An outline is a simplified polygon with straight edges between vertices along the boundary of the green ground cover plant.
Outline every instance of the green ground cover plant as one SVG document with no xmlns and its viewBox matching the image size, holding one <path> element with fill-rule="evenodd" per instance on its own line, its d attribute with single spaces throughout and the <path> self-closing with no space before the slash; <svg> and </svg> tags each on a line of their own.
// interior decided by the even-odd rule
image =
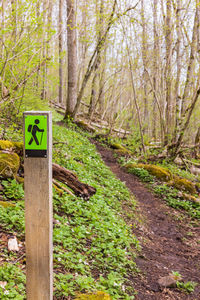
<svg viewBox="0 0 200 300">
<path fill-rule="evenodd" d="M 3 264 L 5 265 L 0 266 L 0 281 L 6 283 L 5 287 L 0 287 L 0 299 L 4 300 L 11 299 L 21 300 L 25 299 L 25 275 L 21 270 L 20 265 L 15 265 L 8 263 Z"/>
<path fill-rule="evenodd" d="M 1 227 L 6 230 L 10 231 L 14 233 L 17 231 L 18 235 L 24 235 L 25 224 L 24 219 L 24 201 L 18 201 L 14 207 L 8 207 L 6 208 L 0 205 L 0 219 Z"/>
<path fill-rule="evenodd" d="M 162 197 L 166 202 L 169 206 L 179 210 L 182 212 L 186 213 L 189 216 L 194 219 L 200 219 L 200 204 L 188 200 L 184 200 L 183 197 L 179 196 L 179 191 L 174 188 L 169 187 L 165 184 L 160 184 L 162 185 L 157 185 L 153 187 L 153 190 L 157 195 L 162 196 Z"/>
<path fill-rule="evenodd" d="M 175 280 L 176 280 L 176 284 L 177 288 L 184 292 L 188 294 L 189 293 L 193 293 L 195 288 L 198 284 L 195 282 L 191 281 L 183 282 L 182 277 L 182 275 L 177 271 L 172 271 L 172 274 Z"/>
<path fill-rule="evenodd" d="M 164 183 L 161 184 L 161 182 L 146 170 L 141 168 L 129 168 L 129 172 L 137 176 L 142 182 L 146 182 L 147 183 L 149 188 L 157 195 L 161 197 L 169 206 L 179 210 L 181 212 L 182 212 L 192 218 L 195 219 L 199 220 L 200 218 L 200 205 L 198 202 L 194 202 L 184 199 L 184 196 L 181 196 L 180 192 L 175 188 Z M 190 179 L 194 179 L 194 175 L 189 176 L 189 172 L 181 170 L 178 173 L 178 168 L 171 164 L 170 167 L 169 166 L 169 164 L 164 163 L 162 164 L 158 164 L 161 166 L 168 167 L 170 171 L 174 171 L 176 175 L 182 175 L 182 176 L 186 174 L 185 178 Z M 126 159 L 122 158 L 123 159 L 118 159 L 119 163 L 123 164 L 121 165 L 126 165 L 127 161 Z M 129 160 L 129 162 L 131 161 L 133 160 Z"/>
<path fill-rule="evenodd" d="M 7 179 L 9 180 L 4 180 L 1 182 L 4 188 L 2 195 L 3 193 L 5 197 L 6 198 L 19 200 L 24 198 L 24 191 L 23 186 L 22 184 L 18 184 L 16 180 L 14 179 Z"/>
<path fill-rule="evenodd" d="M 136 266 L 134 262 L 135 254 L 139 249 L 139 244 L 132 232 L 131 227 L 126 224 L 123 218 L 122 204 L 126 202 L 133 212 L 135 208 L 135 201 L 131 197 L 124 183 L 120 182 L 104 164 L 96 151 L 95 146 L 90 143 L 87 138 L 88 134 L 82 133 L 82 131 L 68 122 L 67 128 L 55 125 L 53 127 L 53 140 L 55 144 L 53 151 L 53 160 L 64 167 L 77 173 L 80 180 L 96 188 L 98 192 L 87 201 L 81 198 L 64 193 L 61 197 L 55 189 L 53 194 L 54 218 L 57 222 L 54 226 L 53 240 L 54 238 L 54 294 L 57 299 L 70 296 L 74 298 L 76 294 L 81 292 L 104 291 L 111 295 L 112 299 L 134 299 L 134 291 L 132 284 L 129 280 L 129 276 L 137 271 Z M 23 200 L 17 200 L 24 195 L 20 189 L 18 190 L 14 181 L 4 183 L 5 191 L 15 205 L 15 207 L 9 207 L 5 208 L 0 206 L 0 219 L 1 225 L 5 232 L 14 233 L 23 240 L 24 236 L 24 204 Z M 16 289 L 16 282 L 11 284 L 12 279 L 2 277 L 0 280 L 8 282 L 10 298 L 4 299 L 25 299 L 23 288 Z M 8 265 L 0 265 L 0 274 L 4 273 Z M 10 258 L 9 253 L 5 251 L 4 258 L 9 264 Z M 15 266 L 23 278 L 24 274 L 20 265 Z M 6 290 L 0 287 L 2 296 Z M 19 287 L 24 286 L 24 280 Z"/>
<path fill-rule="evenodd" d="M 194 292 L 194 290 L 197 285 L 197 283 L 195 282 L 190 281 L 186 282 L 181 282 L 177 281 L 177 288 L 186 293 L 190 293 Z"/>
<path fill-rule="evenodd" d="M 174 188 L 170 187 L 165 184 L 160 184 L 162 185 L 155 185 L 153 189 L 156 194 L 160 196 L 166 201 L 168 205 L 176 209 L 178 209 L 185 212 L 186 214 L 195 219 L 200 219 L 200 204 L 186 200 L 179 196 L 178 190 L 177 190 Z"/>
<path fill-rule="evenodd" d="M 151 183 L 155 182 L 154 181 L 154 176 L 153 176 L 150 174 L 149 173 L 147 170 L 140 168 L 131 168 L 127 171 L 129 171 L 129 173 L 131 173 L 139 177 L 142 182 Z"/>
</svg>

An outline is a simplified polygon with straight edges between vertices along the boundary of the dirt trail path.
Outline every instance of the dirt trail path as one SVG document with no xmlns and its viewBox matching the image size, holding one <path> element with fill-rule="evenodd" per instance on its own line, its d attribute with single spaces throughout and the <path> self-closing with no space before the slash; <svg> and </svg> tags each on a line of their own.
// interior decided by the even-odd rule
<svg viewBox="0 0 200 300">
<path fill-rule="evenodd" d="M 105 148 L 98 144 L 96 144 L 97 149 L 105 162 L 121 181 L 125 182 L 130 191 L 134 194 L 138 202 L 139 210 L 146 222 L 137 225 L 134 232 L 140 241 L 142 248 L 141 256 L 137 257 L 136 262 L 141 272 L 139 276 L 132 278 L 133 284 L 138 293 L 135 299 L 142 300 L 167 300 L 179 299 L 184 300 L 189 299 L 196 300 L 200 300 L 200 227 L 191 228 L 184 222 L 176 221 L 174 218 L 176 211 L 166 206 L 162 200 L 156 197 L 138 180 L 136 176 L 129 174 L 122 168 L 117 163 L 112 151 Z M 186 294 L 174 288 L 170 288 L 161 289 L 158 283 L 159 278 L 169 275 L 173 271 L 178 271 L 183 277 L 184 281 L 193 281 L 199 283 L 192 294 Z"/>
</svg>

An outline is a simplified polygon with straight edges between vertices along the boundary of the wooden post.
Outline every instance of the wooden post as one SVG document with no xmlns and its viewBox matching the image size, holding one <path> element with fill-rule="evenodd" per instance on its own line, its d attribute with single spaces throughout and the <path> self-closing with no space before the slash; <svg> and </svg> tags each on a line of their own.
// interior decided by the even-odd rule
<svg viewBox="0 0 200 300">
<path fill-rule="evenodd" d="M 24 112 L 24 176 L 25 198 L 25 231 L 26 253 L 26 280 L 27 300 L 53 300 L 53 257 L 52 228 L 53 224 L 52 211 L 52 117 L 51 112 Z"/>
</svg>

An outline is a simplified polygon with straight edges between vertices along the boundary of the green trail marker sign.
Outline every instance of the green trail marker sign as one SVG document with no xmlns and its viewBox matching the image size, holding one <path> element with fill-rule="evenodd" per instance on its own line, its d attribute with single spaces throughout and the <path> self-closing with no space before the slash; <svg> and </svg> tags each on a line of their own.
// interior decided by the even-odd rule
<svg viewBox="0 0 200 300">
<path fill-rule="evenodd" d="M 47 130 L 48 132 L 47 123 L 47 115 L 32 115 L 26 114 L 24 118 L 24 126 L 25 138 L 24 136 L 25 144 L 25 157 L 47 157 Z"/>
</svg>

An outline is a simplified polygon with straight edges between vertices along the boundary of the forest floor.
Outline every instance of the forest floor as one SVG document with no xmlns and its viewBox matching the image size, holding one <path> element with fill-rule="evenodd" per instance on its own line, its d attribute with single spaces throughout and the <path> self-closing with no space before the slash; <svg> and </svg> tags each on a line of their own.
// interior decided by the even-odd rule
<svg viewBox="0 0 200 300">
<path fill-rule="evenodd" d="M 97 149 L 105 163 L 118 178 L 124 182 L 136 199 L 138 203 L 137 211 L 138 217 L 142 222 L 133 221 L 135 225 L 133 230 L 140 242 L 142 250 L 136 259 L 137 266 L 140 270 L 139 276 L 132 278 L 133 285 L 137 292 L 136 300 L 160 300 L 171 299 L 169 300 L 179 299 L 184 300 L 189 299 L 196 300 L 200 299 L 200 246 L 199 242 L 200 230 L 200 225 L 191 226 L 190 221 L 187 217 L 180 219 L 178 211 L 168 206 L 160 199 L 153 194 L 144 184 L 139 181 L 137 177 L 132 174 L 127 173 L 117 162 L 112 150 L 105 148 L 101 145 L 95 142 Z M 158 282 L 159 278 L 169 275 L 173 271 L 178 271 L 182 276 L 184 282 L 192 281 L 198 283 L 193 293 L 189 294 L 183 292 L 176 288 L 160 288 Z"/>
</svg>

